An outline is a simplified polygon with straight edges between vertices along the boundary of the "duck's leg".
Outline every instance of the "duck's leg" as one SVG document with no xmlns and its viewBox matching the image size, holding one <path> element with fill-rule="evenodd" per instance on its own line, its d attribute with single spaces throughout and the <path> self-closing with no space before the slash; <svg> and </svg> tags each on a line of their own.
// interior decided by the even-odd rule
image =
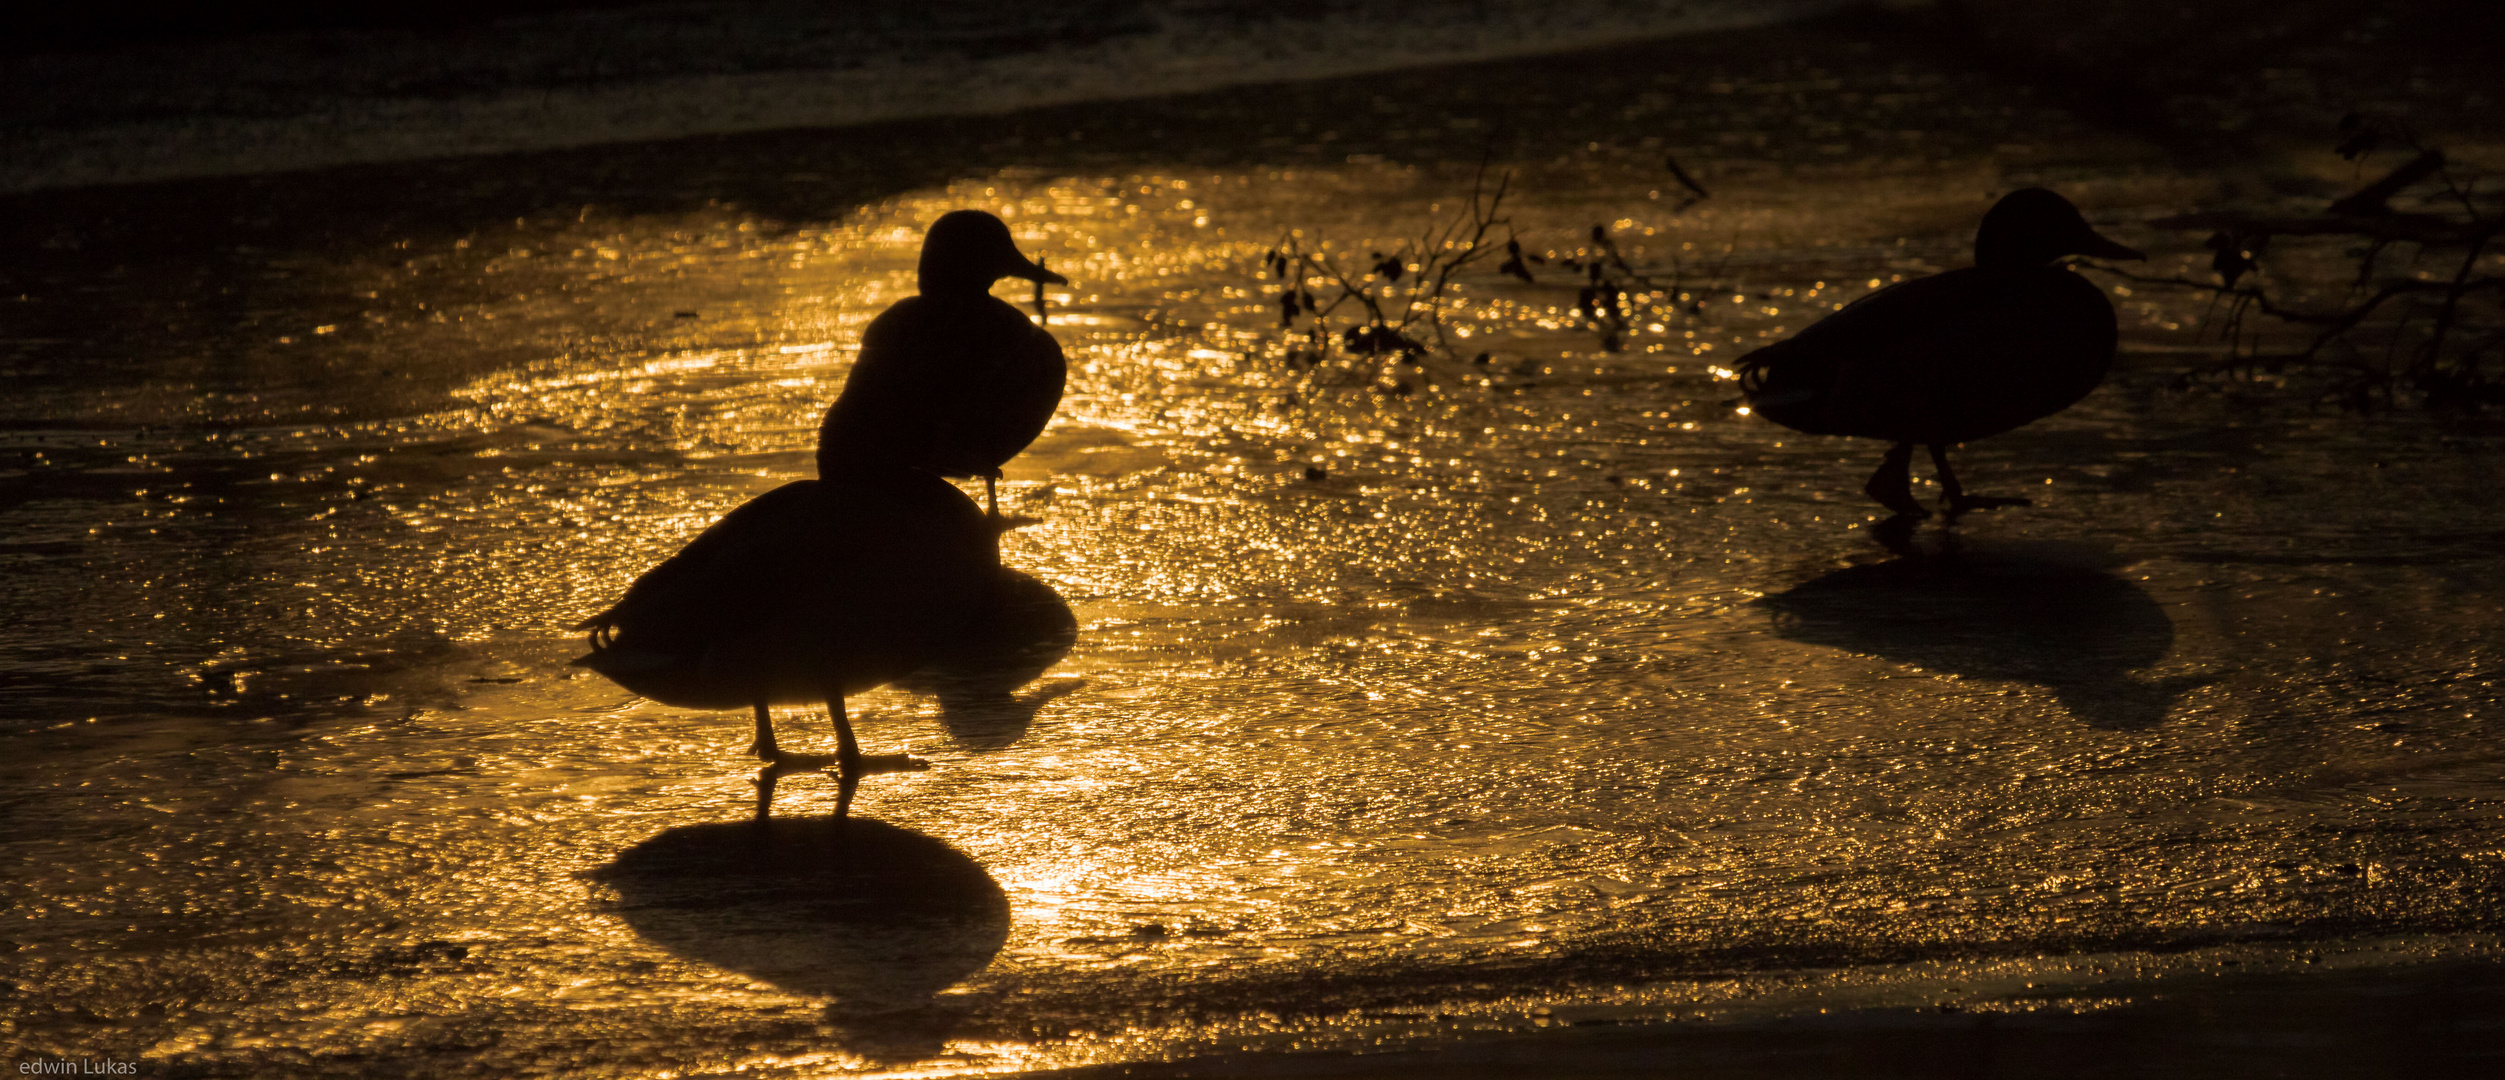
<svg viewBox="0 0 2505 1080">
<path fill-rule="evenodd" d="M 771 763 L 777 761 L 780 755 L 772 725 L 770 709 L 767 702 L 761 700 L 754 703 L 755 733 L 750 752 L 759 759 Z"/>
<path fill-rule="evenodd" d="M 849 723 L 843 695 L 840 690 L 829 690 L 828 709 L 837 731 L 839 743 L 837 759 L 839 785 L 838 820 L 845 818 L 860 777 L 879 773 L 923 770 L 929 767 L 928 762 L 907 754 L 865 755 L 860 752 L 856 738 Z"/>
<path fill-rule="evenodd" d="M 1949 510 L 1952 514 L 1969 511 L 2018 506 L 2032 506 L 2031 500 L 2023 497 L 1997 497 L 1966 494 L 1948 462 L 1946 444 L 1930 444 L 1927 448 L 1943 490 Z"/>
<path fill-rule="evenodd" d="M 1891 448 L 1865 486 L 1865 493 L 1903 518 L 1918 519 L 1928 516 L 1928 511 L 1915 501 L 1910 492 L 1910 462 L 1915 443 L 1902 441 Z"/>
<path fill-rule="evenodd" d="M 785 752 L 780 750 L 773 730 L 770 707 L 766 702 L 760 701 L 754 705 L 756 732 L 750 751 L 766 763 L 753 782 L 757 789 L 756 818 L 761 821 L 768 819 L 779 777 L 788 773 L 820 770 L 839 763 L 838 757 L 833 755 Z"/>
<path fill-rule="evenodd" d="M 772 727 L 770 708 L 767 702 L 761 700 L 754 703 L 755 735 L 750 752 L 767 764 L 752 781 L 756 789 L 755 818 L 760 824 L 770 818 L 771 807 L 782 768 L 781 756 Z"/>
<path fill-rule="evenodd" d="M 998 510 L 996 484 L 1000 476 L 998 469 L 985 474 L 987 513 L 995 528 L 1002 533 L 1027 526 L 1040 523 L 1040 519 L 1022 515 L 1004 518 Z"/>
<path fill-rule="evenodd" d="M 861 774 L 852 767 L 858 754 L 847 754 L 838 772 L 838 800 L 835 817 L 839 831 L 848 819 L 849 809 L 854 797 Z"/>
</svg>

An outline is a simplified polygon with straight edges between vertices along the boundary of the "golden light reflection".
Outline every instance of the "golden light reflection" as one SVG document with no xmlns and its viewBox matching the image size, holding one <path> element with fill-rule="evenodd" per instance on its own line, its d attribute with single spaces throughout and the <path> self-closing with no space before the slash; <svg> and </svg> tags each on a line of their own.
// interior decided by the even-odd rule
<svg viewBox="0 0 2505 1080">
<path fill-rule="evenodd" d="M 1514 958 L 1564 962 L 1638 941 L 1648 955 L 1880 954 L 1999 934 L 2057 943 L 2343 911 L 2330 868 L 2374 854 L 2316 851 L 2263 828 L 2189 846 L 2172 841 L 2229 798 L 2254 822 L 2285 811 L 2286 763 L 2236 732 L 2257 706 L 2195 683 L 2230 647 L 2214 626 L 2157 649 L 2152 596 L 2177 606 L 2229 570 L 2152 564 L 2106 590 L 2139 619 L 2105 618 L 2113 679 L 2087 687 L 1952 635 L 1919 657 L 1759 600 L 1865 554 L 1831 479 L 1860 449 L 1777 434 L 1731 404 L 1729 361 L 1665 365 L 1654 344 L 1719 356 L 1799 313 L 1767 299 L 1865 270 L 1808 239 L 1892 237 L 1873 211 L 1917 186 L 1881 177 L 1744 206 L 1628 216 L 1613 192 L 1524 201 L 1523 229 L 1572 239 L 1601 211 L 1642 263 L 1761 227 L 1746 289 L 1714 290 L 1710 317 L 1658 310 L 1614 353 L 1573 316 L 1573 280 L 1465 279 L 1450 318 L 1460 349 L 1410 364 L 1289 356 L 1312 340 L 1279 327 L 1260 256 L 1291 230 L 1357 253 L 1399 243 L 1467 178 L 1357 168 L 973 177 L 824 222 L 769 222 L 734 211 L 583 223 L 490 261 L 499 296 L 409 329 L 390 348 L 521 349 L 420 417 L 234 435 L 251 480 L 295 531 L 245 538 L 212 588 L 145 583 L 134 609 L 256 614 L 306 643 L 419 642 L 334 665 L 247 648 L 196 666 L 196 682 L 271 717 L 312 699 L 348 718 L 304 738 L 198 751 L 270 786 L 230 797 L 236 819 L 292 823 L 270 900 L 358 945 L 322 959 L 372 976 L 189 1023 L 166 1047 L 219 1047 L 314 1013 L 399 1016 L 403 994 L 445 1014 L 537 1006 L 689 1018 L 671 1034 L 788 1025 L 817 1050 L 764 1054 L 722 1041 L 686 1069 L 939 1075 L 1150 1057 L 1175 1047 L 1392 1046 L 1467 1030 L 1536 1030 L 1573 1008 L 1736 1015 L 1792 991 L 1764 982 L 1578 988 L 1573 1004 L 1485 990 L 1426 1011 L 1361 1010 L 1321 1023 L 1207 1001 L 1288 1000 L 1314 980 L 1369 969 L 1443 992 Z M 745 719 L 644 703 L 562 667 L 581 643 L 563 630 L 746 498 L 811 471 L 811 438 L 869 319 L 908 288 L 923 224 L 963 205 L 990 206 L 1072 286 L 1047 298 L 1072 376 L 1055 424 L 1005 471 L 1004 509 L 1042 521 L 1004 537 L 1004 561 L 1044 583 L 1077 629 L 1062 653 L 1028 659 L 1011 686 L 895 686 L 851 702 L 865 742 L 932 758 L 933 771 L 868 780 L 856 812 L 884 860 L 833 860 L 804 832 L 763 867 L 726 861 L 748 802 Z M 2034 529 L 2103 536 L 2114 506 L 2085 465 L 2058 464 Z M 335 1053 L 389 1053 L 393 1034 L 344 1024 L 301 1037 Z M 803 825 L 832 811 L 832 783 L 790 778 L 783 811 Z M 1862 1001 L 1927 992 L 1976 968 L 1875 979 Z M 2448 610 L 2442 589 L 2417 578 L 2376 584 L 2415 610 Z M 796 747 L 832 741 L 824 719 L 792 709 L 780 720 Z M 2222 515 L 2278 512 L 2233 487 L 2204 489 Z M 116 445 L 117 466 L 158 468 L 168 449 Z M 200 504 L 164 500 L 141 528 L 172 527 Z M 927 869 L 929 878 L 846 878 L 868 864 Z M 2139 439 L 2095 402 L 2078 423 Z M 90 790 L 146 794 L 97 765 Z"/>
<path fill-rule="evenodd" d="M 1894 49 L 1851 51 L 1851 21 L 1782 30 L 1776 57 L 1741 58 L 1719 37 L 1674 64 L 1429 72 L 937 122 L 870 131 L 798 132 L 15 198 L 44 210 L 11 293 L 5 528 L 9 708 L 41 716 L 10 761 L 7 1033 L 24 1046 L 193 1074 L 351 1073 L 381 1061 L 493 1076 L 959 1076 L 1236 1053 L 1407 1051 L 1521 1036 L 1642 1040 L 1695 1027 L 1785 1041 L 1814 1014 L 2119 1016 L 2154 997 L 2206 1016 L 2201 987 L 2340 972 L 2339 1001 L 2459 1000 L 2500 958 L 2493 934 L 2420 933 L 2477 923 L 2505 877 L 2492 746 L 2496 474 L 2475 421 L 2331 416 L 2291 370 L 2184 393 L 2150 369 L 2215 355 L 2197 299 L 2118 287 L 2128 355 L 2114 386 L 2047 423 L 1974 448 L 1970 479 L 2022 480 L 2039 505 L 1960 522 L 1961 583 L 1890 570 L 1856 489 L 1876 448 L 1777 430 L 1734 400 L 1738 358 L 1875 289 L 1962 262 L 1986 194 L 2037 181 L 2069 188 L 2171 274 L 2206 275 L 2210 251 L 2135 225 L 2222 196 L 2134 139 Z M 746 718 L 645 702 L 572 668 L 573 624 L 745 499 L 812 472 L 812 438 L 871 317 L 911 291 L 924 225 L 957 207 L 989 208 L 1070 284 L 1045 296 L 1072 378 L 1054 426 L 1006 468 L 1004 560 L 1037 580 L 1021 648 L 850 701 L 871 751 L 912 750 L 935 768 L 867 780 L 846 838 L 825 832 L 835 784 L 790 776 L 774 827 L 752 828 Z M 1363 267 L 1456 212 L 1491 146 L 1533 278 L 1463 274 L 1429 356 L 1365 358 L 1282 308 L 1262 256 L 1287 237 Z M 1636 269 L 1617 342 L 1597 334 L 1586 297 L 1598 225 Z M 1541 80 L 1619 85 L 1592 117 L 1539 102 Z M 896 193 L 962 161 L 1049 162 Z M 2287 166 L 2326 190 L 2355 180 L 2327 149 Z M 783 710 L 788 745 L 829 748 L 821 714 Z"/>
</svg>

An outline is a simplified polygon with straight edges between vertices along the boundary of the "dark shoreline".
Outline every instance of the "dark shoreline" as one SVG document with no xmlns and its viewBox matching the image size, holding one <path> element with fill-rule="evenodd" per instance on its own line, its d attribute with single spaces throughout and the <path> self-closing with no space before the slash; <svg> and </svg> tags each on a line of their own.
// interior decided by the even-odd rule
<svg viewBox="0 0 2505 1080">
<path fill-rule="evenodd" d="M 1659 1022 L 1567 1021 L 1547 1030 L 1457 1042 L 1439 1048 L 1273 1054 L 1241 1053 L 1027 1074 L 1077 1080 L 1291 1076 L 1312 1078 L 1643 1077 L 1688 1075 L 1724 1078 L 1833 1077 L 2318 1077 L 2472 1075 L 2505 1059 L 2479 1018 L 2505 1015 L 2505 966 L 2466 961 L 2428 963 L 2396 972 L 2227 975 L 2200 982 L 2149 983 L 2143 1001 L 2103 1008 L 2032 1007 L 2021 997 L 1992 1010 L 1942 1006 L 1851 1009 L 1766 1020 Z"/>
<path fill-rule="evenodd" d="M 2270 58 L 2273 83 L 2253 69 L 2149 70 L 2135 76 L 2134 100 L 2171 102 L 2171 120 L 2080 107 L 2111 89 L 2064 82 L 2097 42 L 2012 41 L 2005 28 L 2025 4 L 1889 11 L 1870 9 L 1792 26 L 1699 35 L 1586 52 L 1117 102 L 839 129 L 787 130 L 518 154 L 337 167 L 311 171 L 35 192 L 0 197 L 0 213 L 21 224 L 0 237 L 0 287 L 13 325 L 0 360 L 18 379 L 151 380 L 175 363 L 165 339 L 259 341 L 344 322 L 365 298 L 327 293 L 287 269 L 306 262 L 401 249 L 448 280 L 463 272 L 462 240 L 493 249 L 589 218 L 735 209 L 774 229 L 844 218 L 857 208 L 954 178 L 1020 169 L 1050 175 L 1209 167 L 1333 167 L 1358 159 L 1466 176 L 1483 159 L 1554 191 L 1600 182 L 1667 182 L 1661 158 L 1672 153 L 1709 184 L 1768 185 L 1789 171 L 1811 176 L 1835 161 L 1881 161 L 1914 175 L 1949 162 L 1999 161 L 2010 175 L 2047 182 L 2123 168 L 2215 174 L 2227 191 L 2282 192 L 2306 183 L 2276 161 L 2322 141 L 2334 118 L 2385 86 L 2408 87 L 2386 101 L 2428 132 L 2477 137 L 2493 131 L 2492 111 L 2476 107 L 2500 76 L 2426 53 L 2419 22 L 2360 45 L 2316 24 L 2294 53 Z M 2270 100 L 2294 70 L 2309 79 L 2306 99 Z M 2236 131 L 2187 142 L 2186 131 L 2212 130 L 2231 113 Z M 20 416 L 18 422 L 55 423 L 75 418 Z"/>
</svg>

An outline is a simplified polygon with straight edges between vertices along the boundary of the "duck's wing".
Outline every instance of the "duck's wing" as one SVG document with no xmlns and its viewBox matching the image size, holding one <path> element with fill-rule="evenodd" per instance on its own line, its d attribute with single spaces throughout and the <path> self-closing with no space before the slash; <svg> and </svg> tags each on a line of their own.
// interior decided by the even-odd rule
<svg viewBox="0 0 2505 1080">
<path fill-rule="evenodd" d="M 2116 335 L 2111 307 L 2094 285 L 2058 268 L 1994 269 L 1968 268 L 1910 281 L 1870 295 L 1784 341 L 1744 357 L 1742 387 L 1758 413 L 1796 430 L 1938 444 L 1961 442 L 2005 431 L 2066 408 L 2096 386 L 2110 366 Z"/>
<path fill-rule="evenodd" d="M 1059 343 L 1013 307 L 988 295 L 969 299 L 915 297 L 891 307 L 865 330 L 860 356 L 820 428 L 819 462 L 822 476 L 866 466 L 904 466 L 951 476 L 990 475 L 1039 435 L 1059 405 L 1067 368 Z"/>
<path fill-rule="evenodd" d="M 1890 305 L 1890 323 L 1871 348 L 1842 367 L 1825 403 L 1825 422 L 1839 432 L 1943 445 L 1999 434 L 2058 412 L 2077 402 L 2101 382 L 2112 363 L 2117 336 L 2112 306 L 2096 286 L 2062 267 L 1964 269 L 1920 280 L 1939 284 Z"/>
<path fill-rule="evenodd" d="M 667 640 L 702 638 L 732 611 L 752 604 L 756 593 L 771 586 L 756 570 L 791 558 L 785 549 L 806 545 L 823 528 L 828 513 L 820 483 L 802 480 L 778 487 L 733 509 L 677 552 L 638 578 L 616 604 L 572 627 L 592 632 L 595 651 L 602 651 L 623 634 Z"/>
<path fill-rule="evenodd" d="M 1801 431 L 1822 434 L 1859 434 L 1836 429 L 1842 418 L 1829 415 L 1847 394 L 1874 370 L 1893 370 L 1907 366 L 1904 358 L 1927 348 L 1924 318 L 1938 289 L 1940 275 L 1902 283 L 1870 293 L 1786 339 L 1744 355 L 1736 364 L 1743 394 L 1757 414 Z"/>
<path fill-rule="evenodd" d="M 640 692 L 694 706 L 716 698 L 738 704 L 763 689 L 778 700 L 823 690 L 830 680 L 869 686 L 909 671 L 986 600 L 998 583 L 997 532 L 972 502 L 951 484 L 925 472 L 902 471 L 787 484 L 740 506 L 636 582 L 618 604 L 580 625 L 594 632 L 594 654 L 577 660 Z M 620 677 L 645 668 L 672 668 L 671 680 L 634 682 Z"/>
<path fill-rule="evenodd" d="M 1012 306 L 993 300 L 993 309 L 968 347 L 978 355 L 979 381 L 944 418 L 945 439 L 964 456 L 962 462 L 974 476 L 993 471 L 1025 449 L 1049 425 L 1065 389 L 1067 364 L 1058 341 Z"/>
</svg>

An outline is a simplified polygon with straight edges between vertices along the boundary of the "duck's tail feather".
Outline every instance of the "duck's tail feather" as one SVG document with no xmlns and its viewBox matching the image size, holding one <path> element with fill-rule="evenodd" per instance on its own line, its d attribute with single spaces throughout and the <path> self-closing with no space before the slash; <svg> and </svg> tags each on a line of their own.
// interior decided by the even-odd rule
<svg viewBox="0 0 2505 1080">
<path fill-rule="evenodd" d="M 1744 395 L 1753 401 L 1764 392 L 1769 364 L 1765 361 L 1761 350 L 1742 358 L 1737 365 L 1739 386 Z"/>
<path fill-rule="evenodd" d="M 608 649 L 615 641 L 618 628 L 618 607 L 614 606 L 569 627 L 576 632 L 588 631 L 590 644 L 594 655 L 598 655 Z M 584 660 L 578 659 L 573 664 L 582 665 Z"/>
<path fill-rule="evenodd" d="M 1760 411 L 1812 402 L 1826 394 L 1835 383 L 1843 367 L 1841 358 L 1818 351 L 1789 347 L 1795 343 L 1787 341 L 1761 348 L 1741 358 L 1736 364 L 1740 389 L 1749 402 Z"/>
<path fill-rule="evenodd" d="M 665 670 L 681 666 L 681 658 L 652 650 L 636 648 L 617 649 L 595 644 L 594 651 L 569 662 L 569 666 L 587 667 L 615 679 L 645 673 Z"/>
</svg>

